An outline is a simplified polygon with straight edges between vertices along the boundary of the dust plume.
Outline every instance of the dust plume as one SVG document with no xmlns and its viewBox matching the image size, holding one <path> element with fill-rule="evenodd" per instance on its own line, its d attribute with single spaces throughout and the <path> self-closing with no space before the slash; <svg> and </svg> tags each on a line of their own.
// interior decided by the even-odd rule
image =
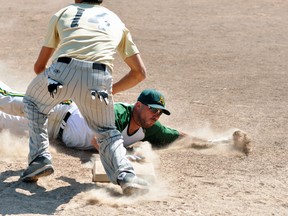
<svg viewBox="0 0 288 216">
<path fill-rule="evenodd" d="M 28 137 L 26 136 L 19 137 L 11 133 L 7 130 L 3 130 L 0 134 L 1 146 L 0 150 L 0 154 L 1 160 L 10 161 L 21 160 L 25 160 L 27 159 L 28 151 Z"/>
<path fill-rule="evenodd" d="M 29 83 L 29 77 L 26 73 L 24 77 L 23 78 L 23 73 L 22 71 L 18 71 L 9 67 L 5 62 L 1 61 L 0 62 L 0 72 L 1 82 L 5 83 L 7 85 L 15 91 L 20 92 L 25 92 L 26 88 Z M 31 75 L 33 75 L 32 72 Z M 9 76 L 6 75 L 9 74 Z M 21 77 L 21 79 L 18 78 Z M 24 81 L 27 80 L 27 82 Z"/>
<path fill-rule="evenodd" d="M 159 157 L 155 151 L 153 151 L 151 144 L 148 142 L 141 142 L 133 145 L 134 147 L 134 152 L 133 154 L 138 156 L 144 159 L 146 161 L 144 162 L 149 162 L 153 163 L 154 167 L 158 167 L 159 165 Z"/>
<path fill-rule="evenodd" d="M 154 181 L 149 181 L 152 179 L 146 179 L 150 184 L 149 192 L 147 194 L 139 196 L 123 196 L 120 186 L 109 183 L 96 183 L 97 189 L 90 190 L 83 195 L 82 199 L 86 200 L 88 205 L 108 205 L 116 208 L 122 206 L 134 204 L 141 201 L 160 201 L 167 198 L 168 194 L 173 193 L 169 189 L 168 183 L 165 183 L 165 179 L 161 179 L 161 177 L 157 175 L 157 168 L 159 165 L 159 157 L 156 152 L 152 150 L 151 144 L 147 142 L 142 142 L 141 144 L 137 143 L 134 147 L 134 154 L 144 159 L 145 162 L 152 162 L 155 169 L 155 177 Z"/>
<path fill-rule="evenodd" d="M 0 132 L 0 138 L 1 142 L 0 143 L 0 157 L 2 161 L 15 161 L 17 160 L 26 161 L 28 156 L 29 148 L 29 139 L 28 134 L 26 135 L 21 136 L 14 133 L 12 133 L 8 130 L 5 129 Z M 50 145 L 48 150 L 52 153 L 55 153 L 56 151 L 55 147 L 54 147 Z"/>
<path fill-rule="evenodd" d="M 96 183 L 97 189 L 94 189 L 87 192 L 83 193 L 80 199 L 84 199 L 87 201 L 87 205 L 107 205 L 116 208 L 122 206 L 127 206 L 141 202 L 146 201 L 160 201 L 165 199 L 168 195 L 168 185 L 165 184 L 165 180 L 160 180 L 158 179 L 155 183 L 151 185 L 148 193 L 140 196 L 127 196 L 123 195 L 120 186 L 116 185 L 104 183 Z"/>
<path fill-rule="evenodd" d="M 226 156 L 242 156 L 244 152 L 246 155 L 244 143 L 242 144 L 241 148 L 236 147 L 233 138 L 233 132 L 242 130 L 235 128 L 231 128 L 224 131 L 220 131 L 214 130 L 209 126 L 208 126 L 192 131 L 194 132 L 187 133 L 187 136 L 177 141 L 170 145 L 168 149 L 174 150 L 181 149 L 186 149 L 188 148 L 197 153 L 209 155 L 217 155 L 215 154 Z M 242 132 L 246 136 L 246 132 Z"/>
</svg>

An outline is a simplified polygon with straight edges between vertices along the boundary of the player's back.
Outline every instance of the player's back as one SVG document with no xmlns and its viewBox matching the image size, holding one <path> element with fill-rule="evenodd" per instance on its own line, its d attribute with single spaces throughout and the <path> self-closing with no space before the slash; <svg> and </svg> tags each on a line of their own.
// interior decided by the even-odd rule
<svg viewBox="0 0 288 216">
<path fill-rule="evenodd" d="M 110 66 L 111 62 L 114 60 L 113 56 L 115 53 L 117 48 L 123 37 L 125 26 L 116 14 L 115 14 L 106 8 L 99 5 L 83 4 L 74 4 L 69 6 L 55 14 L 53 18 L 49 28 L 50 29 L 56 28 L 59 39 L 59 44 L 56 53 L 54 54 L 54 58 L 61 56 L 71 57 L 76 59 L 89 61 L 102 63 Z"/>
</svg>

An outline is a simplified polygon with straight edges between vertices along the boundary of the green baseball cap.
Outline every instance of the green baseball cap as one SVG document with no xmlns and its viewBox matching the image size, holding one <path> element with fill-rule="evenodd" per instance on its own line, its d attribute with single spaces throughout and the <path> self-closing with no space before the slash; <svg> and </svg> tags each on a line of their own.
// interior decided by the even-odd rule
<svg viewBox="0 0 288 216">
<path fill-rule="evenodd" d="M 147 89 L 143 91 L 142 92 L 139 96 L 137 100 L 144 104 L 149 106 L 153 108 L 161 109 L 165 115 L 170 115 L 170 112 L 166 109 L 165 108 L 165 100 L 163 94 L 158 91 L 154 89 Z"/>
</svg>

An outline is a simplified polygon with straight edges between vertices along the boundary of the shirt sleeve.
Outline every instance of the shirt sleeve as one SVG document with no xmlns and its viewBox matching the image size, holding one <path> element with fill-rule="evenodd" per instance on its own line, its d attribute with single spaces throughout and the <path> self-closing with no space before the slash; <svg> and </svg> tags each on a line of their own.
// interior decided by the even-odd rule
<svg viewBox="0 0 288 216">
<path fill-rule="evenodd" d="M 146 129 L 145 134 L 145 138 L 141 141 L 147 141 L 151 143 L 153 149 L 154 148 L 162 148 L 167 146 L 176 140 L 180 135 L 179 131 L 178 131 L 174 129 L 163 126 L 160 122 L 157 121 L 151 128 Z"/>
<path fill-rule="evenodd" d="M 137 47 L 133 41 L 130 31 L 125 27 L 124 29 L 123 36 L 123 37 L 117 49 L 119 54 L 122 58 L 124 60 L 128 57 L 129 57 L 135 54 L 139 53 L 139 51 Z"/>
<path fill-rule="evenodd" d="M 57 28 L 57 24 L 59 19 L 62 15 L 67 9 L 68 8 L 64 8 L 62 9 L 52 16 L 48 25 L 48 28 L 44 42 L 44 46 L 47 47 L 56 49 L 60 41 L 60 39 Z"/>
</svg>

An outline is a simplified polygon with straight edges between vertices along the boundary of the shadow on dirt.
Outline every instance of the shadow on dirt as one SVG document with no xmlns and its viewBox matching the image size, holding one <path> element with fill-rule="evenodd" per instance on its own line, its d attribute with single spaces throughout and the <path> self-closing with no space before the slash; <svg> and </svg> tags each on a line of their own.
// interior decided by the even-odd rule
<svg viewBox="0 0 288 216">
<path fill-rule="evenodd" d="M 18 180 L 14 181 L 7 182 L 8 179 L 17 176 L 19 176 L 22 170 L 18 171 L 8 170 L 1 173 L 0 176 L 0 197 L 6 197 L 6 199 L 1 199 L 0 210 L 1 215 L 30 214 L 38 214 L 53 215 L 57 211 L 61 211 L 61 205 L 68 203 L 74 196 L 82 192 L 87 190 L 99 188 L 99 186 L 97 186 L 93 183 L 79 183 L 74 179 L 62 176 L 56 179 L 58 181 L 62 181 L 69 185 L 62 186 L 49 191 L 46 190 L 46 188 L 36 183 L 24 183 Z"/>
</svg>

